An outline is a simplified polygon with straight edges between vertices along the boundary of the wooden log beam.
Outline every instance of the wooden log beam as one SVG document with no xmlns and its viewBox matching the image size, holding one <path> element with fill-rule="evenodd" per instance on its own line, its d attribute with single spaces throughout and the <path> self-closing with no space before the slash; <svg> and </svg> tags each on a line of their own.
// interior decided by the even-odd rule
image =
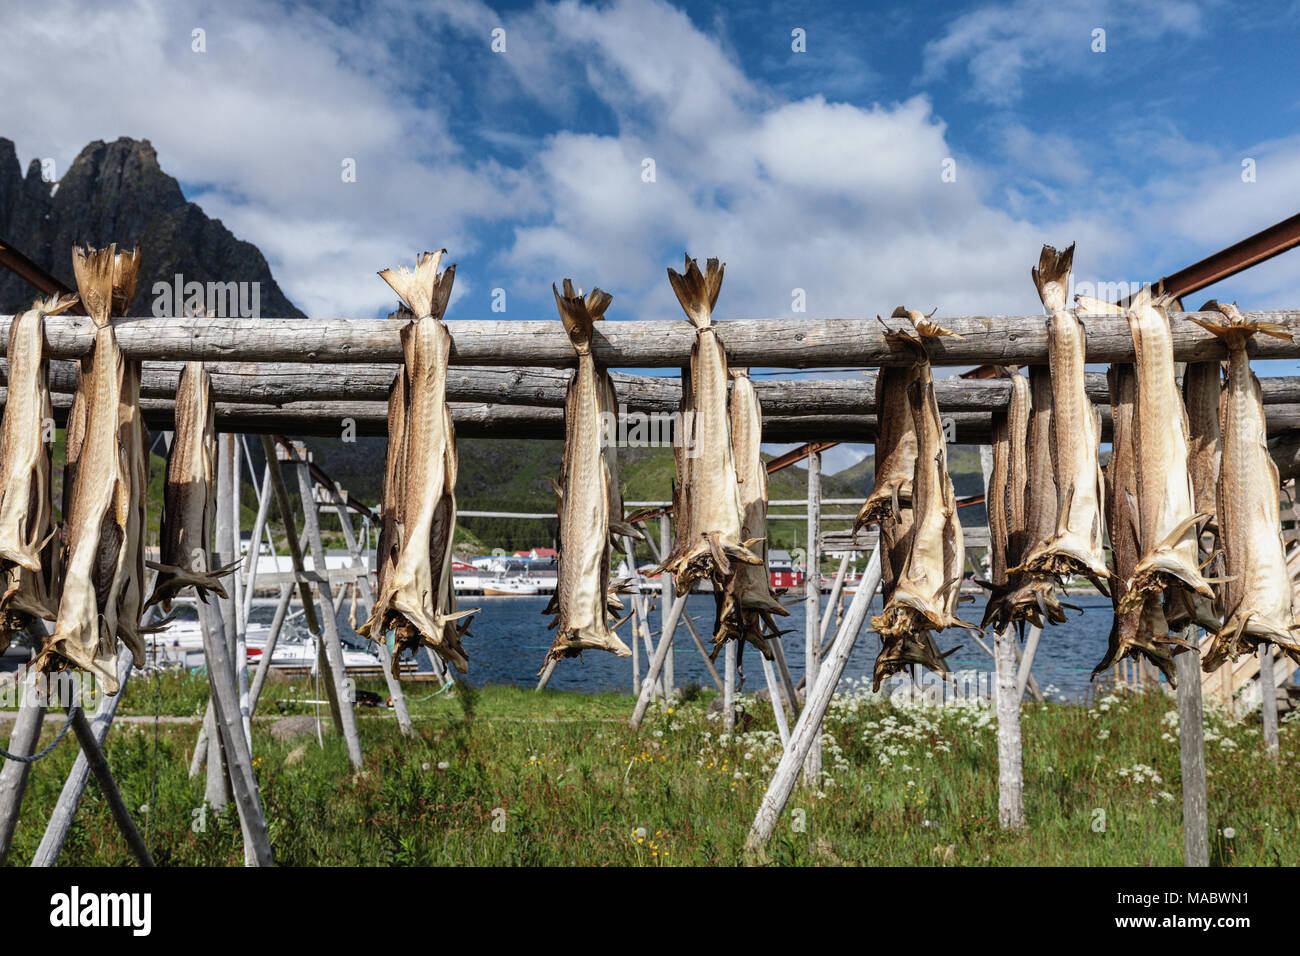
<svg viewBox="0 0 1300 956">
<path fill-rule="evenodd" d="M 127 358 L 144 360 L 287 361 L 346 363 L 399 362 L 401 324 L 387 319 L 306 318 L 128 317 L 115 321 L 118 344 Z M 819 366 L 900 365 L 913 361 L 905 347 L 887 342 L 885 325 L 873 318 L 728 319 L 714 324 L 733 365 L 800 368 Z M 570 342 L 558 320 L 474 320 L 446 322 L 453 340 L 452 365 L 567 367 L 575 360 Z M 1045 316 L 971 316 L 937 319 L 961 337 L 935 339 L 928 345 L 933 365 L 1026 364 L 1047 362 L 1047 333 Z M 686 364 L 695 338 L 691 325 L 683 321 L 610 321 L 598 328 L 592 340 L 596 361 L 608 367 L 680 367 Z M 1133 346 L 1127 320 L 1111 316 L 1086 316 L 1088 359 L 1093 362 L 1133 361 Z M 94 327 L 87 317 L 66 314 L 46 319 L 47 353 L 54 358 L 78 358 L 90 351 Z M 1173 313 L 1171 323 L 1176 361 L 1204 361 L 1225 356 L 1221 343 L 1187 317 L 1198 313 Z M 1300 358 L 1300 344 L 1260 336 L 1251 343 L 1251 354 L 1263 358 Z M 1300 311 L 1245 312 L 1245 316 L 1300 332 Z M 0 316 L 0 342 L 6 342 L 13 316 Z"/>
</svg>

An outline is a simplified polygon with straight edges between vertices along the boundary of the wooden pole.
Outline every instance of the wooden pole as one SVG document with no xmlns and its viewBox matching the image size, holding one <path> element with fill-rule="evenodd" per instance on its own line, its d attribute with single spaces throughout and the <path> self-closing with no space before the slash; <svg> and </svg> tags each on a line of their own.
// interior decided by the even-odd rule
<svg viewBox="0 0 1300 956">
<path fill-rule="evenodd" d="M 203 632 L 205 661 L 208 674 L 215 735 L 225 756 L 224 765 L 227 771 L 223 776 L 228 779 L 240 819 L 246 865 L 269 866 L 274 865 L 269 839 L 257 789 L 257 782 L 240 713 L 233 665 L 220 613 L 208 603 L 199 601 L 198 608 Z M 210 780 L 218 752 L 210 744 L 208 758 Z"/>
<path fill-rule="evenodd" d="M 1023 756 L 1020 713 L 1023 690 L 1018 683 L 1014 649 L 1018 640 L 1013 626 L 994 634 L 998 767 L 998 814 L 1000 827 L 1007 830 L 1019 830 L 1026 826 L 1023 803 Z"/>
<path fill-rule="evenodd" d="M 45 831 L 31 862 L 32 867 L 51 867 L 55 865 L 92 772 L 84 748 L 69 772 L 55 806 L 48 819 Z M 92 725 L 93 736 L 102 747 L 133 668 L 133 662 L 130 653 L 119 652 L 118 666 L 119 694 L 104 697 L 98 706 Z"/>
<path fill-rule="evenodd" d="M 79 704 L 74 704 L 70 714 L 71 723 L 89 767 L 94 774 L 115 821 L 133 855 L 141 866 L 150 867 L 154 865 L 149 851 L 124 802 L 93 730 Z"/>
<path fill-rule="evenodd" d="M 321 572 L 316 586 L 323 606 L 329 613 L 325 613 L 323 642 L 324 656 L 330 671 L 329 678 L 335 687 L 339 704 L 343 734 L 352 764 L 359 769 L 362 765 L 362 755 L 353 707 L 348 695 L 343 653 L 335 615 L 332 611 L 334 604 L 326 567 L 326 554 L 320 531 L 317 512 L 311 489 L 311 479 L 307 462 L 299 449 L 295 448 L 300 492 L 304 510 L 304 523 L 307 530 L 315 568 Z"/>
<path fill-rule="evenodd" d="M 36 753 L 46 711 L 44 699 L 38 684 L 38 672 L 31 669 L 22 683 L 22 700 L 7 747 L 8 752 L 16 755 L 29 756 Z M 0 866 L 7 860 L 32 764 L 16 760 L 6 760 L 0 771 Z"/>
<path fill-rule="evenodd" d="M 114 320 L 119 345 L 126 359 L 180 361 L 189 360 L 246 362 L 295 360 L 313 363 L 396 363 L 402 361 L 400 323 L 370 318 L 131 317 Z M 798 316 L 773 319 L 734 319 L 712 323 L 733 367 L 801 368 L 842 365 L 847 361 L 863 366 L 905 365 L 915 360 L 908 350 L 888 341 L 886 328 L 873 317 L 848 319 Z M 452 340 L 451 363 L 456 366 L 571 366 L 573 347 L 559 320 L 491 320 L 479 319 L 445 321 Z M 932 365 L 1047 364 L 1049 335 L 1042 315 L 941 317 L 934 320 L 959 335 L 927 342 Z M 696 339 L 690 323 L 634 320 L 609 323 L 593 336 L 592 349 L 596 364 L 610 368 L 685 367 Z M 1133 363 L 1135 349 L 1125 317 L 1094 316 L 1085 321 L 1087 358 L 1094 363 Z M 92 349 L 94 323 L 82 315 L 49 316 L 46 325 L 46 353 L 52 358 L 80 358 Z M 1196 313 L 1175 312 L 1169 315 L 1175 361 L 1210 361 L 1223 357 L 1223 347 L 1188 317 Z M 1251 344 L 1253 358 L 1300 358 L 1300 345 L 1267 337 Z M 1243 318 L 1281 325 L 1290 333 L 1300 332 L 1300 311 L 1246 311 Z M 0 343 L 7 342 L 12 316 L 0 316 Z M 1198 314 L 1212 320 L 1218 313 Z"/>
<path fill-rule="evenodd" d="M 688 595 L 683 595 L 674 599 L 666 617 L 659 641 L 648 667 L 646 676 L 643 680 L 642 689 L 629 724 L 634 730 L 639 729 L 654 692 L 657 681 L 664 667 L 672 645 L 672 635 L 683 612 Z M 664 687 L 665 695 L 669 689 Z"/>
<path fill-rule="evenodd" d="M 1018 672 L 1016 680 L 1017 702 L 1022 699 L 1031 677 L 1032 664 L 1041 637 L 1042 629 L 1031 624 L 1026 639 L 1024 653 L 1020 658 Z M 1041 700 L 1041 692 L 1036 692 L 1035 696 Z"/>
<path fill-rule="evenodd" d="M 1184 650 L 1175 656 L 1177 682 L 1176 695 L 1180 732 L 1180 757 L 1182 782 L 1185 865 L 1191 867 L 1205 867 L 1209 865 L 1207 789 L 1200 671 L 1195 628 L 1190 626 L 1183 633 L 1183 638 L 1193 645 L 1193 649 Z"/>
<path fill-rule="evenodd" d="M 327 490 L 334 505 L 354 567 L 359 569 L 358 583 L 367 615 L 374 604 L 374 596 L 364 558 L 352 524 L 352 520 L 337 486 L 331 486 Z M 401 683 L 392 673 L 392 657 L 384 634 L 375 643 L 383 672 L 399 726 L 399 732 L 404 736 L 413 736 L 414 732 Z"/>
<path fill-rule="evenodd" d="M 238 497 L 237 451 L 238 445 L 237 436 L 224 433 L 219 436 L 216 537 L 216 566 L 221 567 L 237 561 L 239 556 Z M 228 648 L 232 655 L 233 676 L 238 695 L 237 702 L 239 717 L 251 759 L 252 745 L 248 690 L 246 635 L 239 625 L 239 609 L 241 600 L 237 568 L 232 577 L 226 598 L 217 598 Z"/>
<path fill-rule="evenodd" d="M 839 628 L 831 654 L 820 672 L 816 683 L 809 685 L 806 703 L 791 733 L 790 740 L 763 797 L 747 839 L 746 848 L 751 851 L 760 851 L 769 840 L 795 786 L 800 772 L 815 739 L 819 739 L 822 722 L 867 615 L 873 597 L 880 584 L 881 572 L 879 549 L 873 552 L 845 619 Z"/>
<path fill-rule="evenodd" d="M 810 689 L 816 685 L 821 659 L 821 631 L 819 618 L 820 586 L 820 560 L 821 456 L 819 452 L 808 456 L 807 527 L 807 550 L 805 584 L 805 686 Z M 811 742 L 804 768 L 804 783 L 815 791 L 821 785 L 821 742 L 818 734 Z"/>
<path fill-rule="evenodd" d="M 786 717 L 784 695 L 773 665 L 764 655 L 760 654 L 760 660 L 774 715 L 780 741 L 783 747 L 789 747 L 789 730 Z M 791 705 L 791 714 L 795 710 Z"/>
<path fill-rule="evenodd" d="M 661 643 L 665 636 L 668 642 L 667 654 L 662 665 L 662 689 L 666 698 L 672 698 L 675 688 L 674 658 L 675 624 L 671 629 L 666 626 L 674 592 L 673 576 L 665 571 L 661 576 L 661 620 L 662 630 Z M 660 555 L 669 555 L 671 546 L 670 531 L 670 518 L 666 514 L 659 519 L 660 531 Z M 683 597 L 689 597 L 689 591 Z"/>
<path fill-rule="evenodd" d="M 730 734 L 734 732 L 735 726 L 736 658 L 737 640 L 733 639 L 726 642 L 723 650 L 725 678 L 723 697 L 723 726 L 724 732 Z"/>
<path fill-rule="evenodd" d="M 257 706 L 286 617 L 293 593 L 293 586 L 286 584 L 281 586 L 281 593 L 271 625 L 269 634 L 250 687 L 250 713 L 256 713 Z"/>
<path fill-rule="evenodd" d="M 272 495 L 270 487 L 269 464 L 264 470 L 262 485 L 258 492 L 258 509 L 250 536 L 249 552 L 244 564 L 245 572 L 245 585 L 243 603 L 242 618 L 246 623 L 250 615 L 255 589 L 260 552 L 260 541 L 266 530 Z"/>
<path fill-rule="evenodd" d="M 830 624 L 834 616 L 831 611 L 839 602 L 851 556 L 851 552 L 846 551 L 843 556 L 833 584 L 827 604 L 828 611 L 823 617 L 820 624 L 819 637 L 820 656 L 824 657 L 830 648 L 826 643 Z"/>
<path fill-rule="evenodd" d="M 1258 650 L 1259 658 L 1259 682 L 1261 697 L 1263 740 L 1267 754 L 1274 760 L 1279 760 L 1280 752 L 1277 702 L 1277 692 L 1274 671 L 1274 651 L 1272 642 L 1266 642 L 1261 644 Z"/>
<path fill-rule="evenodd" d="M 719 675 L 714 664 L 690 615 L 683 612 L 682 620 L 694 644 L 702 659 L 707 672 L 719 693 L 724 693 L 723 680 Z M 661 562 L 663 553 L 654 545 L 653 541 L 648 535 L 645 539 L 651 551 L 652 557 L 656 562 Z M 639 575 L 636 581 L 640 581 Z"/>
</svg>

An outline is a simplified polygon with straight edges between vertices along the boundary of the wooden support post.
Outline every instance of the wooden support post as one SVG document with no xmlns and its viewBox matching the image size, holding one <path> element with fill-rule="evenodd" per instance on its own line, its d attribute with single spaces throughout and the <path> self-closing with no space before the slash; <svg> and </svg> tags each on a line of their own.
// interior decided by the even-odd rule
<svg viewBox="0 0 1300 956">
<path fill-rule="evenodd" d="M 209 603 L 199 602 L 198 607 L 202 628 L 215 733 L 209 739 L 219 741 L 226 769 L 223 775 L 229 782 L 240 819 L 246 865 L 272 866 L 273 858 L 257 787 L 257 782 L 240 714 L 233 664 L 220 615 Z M 219 752 L 209 744 L 208 762 L 210 779 Z"/>
<path fill-rule="evenodd" d="M 237 453 L 239 446 L 236 436 L 224 433 L 219 436 L 216 534 L 214 563 L 218 568 L 239 560 L 238 491 Z M 239 717 L 251 758 L 252 748 L 250 712 L 249 708 L 246 633 L 239 623 L 241 600 L 237 568 L 229 580 L 228 597 L 217 598 L 228 648 L 231 653 Z"/>
<path fill-rule="evenodd" d="M 642 689 L 630 721 L 630 726 L 634 729 L 639 729 L 654 692 L 657 681 L 664 667 L 672 645 L 672 635 L 683 612 L 688 595 L 683 595 L 673 600 L 671 608 L 665 615 L 665 620 L 660 639 L 649 665 Z M 665 694 L 669 693 L 668 687 L 664 687 Z"/>
<path fill-rule="evenodd" d="M 257 706 L 287 614 L 293 593 L 293 586 L 284 583 L 281 587 L 281 593 L 271 625 L 269 634 L 251 684 L 250 693 L 250 713 L 255 714 Z"/>
<path fill-rule="evenodd" d="M 295 448 L 300 493 L 304 510 L 304 522 L 313 556 L 314 567 L 320 572 L 316 586 L 324 609 L 329 613 L 324 614 L 323 657 L 328 662 L 329 677 L 336 690 L 343 734 L 351 762 L 359 769 L 362 765 L 362 755 L 353 707 L 348 691 L 342 647 L 335 614 L 331 587 L 326 569 L 326 554 L 320 531 L 317 511 L 311 489 L 311 480 L 308 463 L 299 449 Z"/>
<path fill-rule="evenodd" d="M 786 698 L 792 717 L 799 709 L 796 687 L 791 674 L 781 637 L 770 638 L 769 644 L 774 653 L 777 670 L 786 694 Z"/>
<path fill-rule="evenodd" d="M 360 570 L 357 582 L 367 614 L 373 607 L 375 598 L 371 587 L 369 573 L 365 566 L 364 555 L 354 531 L 351 518 L 347 511 L 346 505 L 337 487 L 332 485 L 328 491 L 337 514 L 352 561 L 353 567 Z M 387 644 L 386 635 L 381 635 L 375 644 L 399 726 L 399 732 L 405 736 L 413 736 L 414 732 L 401 683 L 394 675 L 392 667 L 393 660 Z"/>
<path fill-rule="evenodd" d="M 689 614 L 683 613 L 682 620 L 686 627 L 710 677 L 719 693 L 724 693 L 723 682 L 717 671 L 715 666 L 692 619 Z M 647 536 L 645 540 L 651 551 L 652 557 L 657 563 L 662 561 L 662 552 L 656 548 L 652 539 Z M 637 582 L 641 581 L 638 575 Z"/>
<path fill-rule="evenodd" d="M 807 550 L 805 584 L 805 681 L 810 694 L 817 681 L 821 658 L 821 633 L 819 617 L 820 587 L 820 558 L 821 456 L 819 451 L 808 456 Z M 819 789 L 822 763 L 820 736 L 816 735 L 811 742 L 804 769 L 804 783 L 814 790 Z"/>
<path fill-rule="evenodd" d="M 668 638 L 667 656 L 662 667 L 662 689 L 665 697 L 671 698 L 675 688 L 674 648 L 675 626 L 670 630 L 665 627 L 673 601 L 674 589 L 673 576 L 665 571 L 661 576 L 661 629 Z M 671 546 L 670 518 L 665 515 L 659 519 L 660 529 L 660 555 L 669 555 Z M 682 597 L 689 597 L 689 592 Z"/>
<path fill-rule="evenodd" d="M 783 747 L 789 747 L 789 731 L 786 716 L 783 692 L 772 662 L 760 653 L 760 660 L 771 703 L 780 741 Z M 795 709 L 791 706 L 791 713 Z"/>
<path fill-rule="evenodd" d="M 40 676 L 37 671 L 31 669 L 21 685 L 22 700 L 7 747 L 8 752 L 15 755 L 30 756 L 36 752 L 46 712 L 45 700 L 38 680 Z M 0 866 L 7 860 L 32 764 L 16 760 L 6 760 L 0 771 Z"/>
<path fill-rule="evenodd" d="M 747 839 L 746 848 L 751 851 L 760 851 L 769 840 L 792 792 L 814 740 L 819 740 L 822 722 L 867 615 L 873 597 L 880 584 L 881 570 L 879 550 L 873 552 L 848 612 L 839 628 L 832 651 L 814 684 L 809 685 L 805 705 L 791 733 L 790 740 L 763 797 Z"/>
<path fill-rule="evenodd" d="M 1177 682 L 1176 696 L 1180 733 L 1180 755 L 1182 784 L 1185 866 L 1205 867 L 1209 865 L 1207 787 L 1205 758 L 1203 716 L 1201 691 L 1202 687 L 1195 628 L 1189 626 L 1182 635 L 1194 647 L 1177 654 L 1175 658 Z"/>
<path fill-rule="evenodd" d="M 245 574 L 245 583 L 242 618 L 246 625 L 250 615 L 255 589 L 260 550 L 260 541 L 267 528 L 267 522 L 272 496 L 268 463 L 264 470 L 262 485 L 258 492 L 258 509 L 250 536 L 249 552 L 244 564 Z"/>
<path fill-rule="evenodd" d="M 1280 755 L 1277 698 L 1277 690 L 1274 671 L 1274 647 L 1272 642 L 1264 642 L 1259 647 L 1259 683 L 1261 694 L 1263 740 L 1267 754 L 1274 760 L 1278 760 Z"/>
<path fill-rule="evenodd" d="M 70 714 L 72 728 L 79 742 L 90 769 L 94 774 L 115 821 L 133 855 L 141 866 L 150 867 L 154 865 L 149 851 L 125 804 L 92 728 L 79 704 L 74 704 Z"/>
<path fill-rule="evenodd" d="M 48 819 L 45 831 L 31 862 L 32 867 L 54 867 L 92 772 L 84 750 L 73 763 L 55 806 Z M 98 705 L 91 732 L 102 747 L 133 668 L 131 653 L 121 650 L 118 659 L 119 693 L 105 698 Z"/>
<path fill-rule="evenodd" d="M 1031 677 L 1032 664 L 1039 644 L 1042 632 L 1041 628 L 1031 625 L 1027 635 L 1023 655 L 1020 656 L 1018 673 L 1016 682 L 1017 696 L 1017 702 L 1022 699 Z M 1041 691 L 1037 691 L 1035 683 L 1035 698 L 1041 700 L 1042 696 Z"/>
<path fill-rule="evenodd" d="M 535 688 L 535 692 L 540 692 L 546 688 L 552 675 L 553 675 L 556 665 L 556 661 L 550 660 L 545 665 L 539 677 L 539 681 Z"/>
<path fill-rule="evenodd" d="M 723 650 L 725 678 L 723 696 L 723 731 L 729 734 L 734 733 L 735 725 L 736 662 L 737 640 L 733 639 L 726 642 Z"/>
<path fill-rule="evenodd" d="M 1017 636 L 1013 626 L 994 634 L 994 655 L 995 663 L 998 767 L 998 817 L 1000 826 L 1007 830 L 1019 830 L 1026 826 L 1023 802 L 1023 752 L 1020 713 L 1023 690 L 1018 683 L 1015 651 Z"/>
<path fill-rule="evenodd" d="M 819 633 L 819 640 L 820 656 L 824 657 L 829 650 L 827 641 L 830 624 L 835 616 L 832 611 L 839 603 L 845 579 L 851 556 L 851 552 L 846 551 L 841 560 L 827 603 L 827 613 L 822 616 Z"/>
</svg>

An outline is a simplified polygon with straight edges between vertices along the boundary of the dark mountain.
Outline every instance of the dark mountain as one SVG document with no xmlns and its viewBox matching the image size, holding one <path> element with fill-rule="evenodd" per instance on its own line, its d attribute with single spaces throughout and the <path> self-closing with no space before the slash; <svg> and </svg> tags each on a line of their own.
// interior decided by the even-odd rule
<svg viewBox="0 0 1300 956">
<path fill-rule="evenodd" d="M 984 490 L 979 446 L 949 445 L 947 450 L 949 474 L 953 482 L 955 494 L 958 498 L 982 494 Z M 865 498 L 874 486 L 874 457 L 868 456 L 856 464 L 837 473 L 834 477 L 851 487 L 855 493 Z M 959 509 L 962 525 L 979 526 L 988 522 L 984 504 Z"/>
<path fill-rule="evenodd" d="M 42 181 L 40 162 L 33 159 L 24 178 L 12 141 L 0 137 L 0 236 L 72 288 L 71 248 L 74 244 L 105 245 L 114 241 L 122 248 L 142 248 L 142 272 L 130 315 L 152 315 L 153 287 L 156 281 L 171 283 L 178 272 L 189 282 L 258 282 L 261 315 L 281 317 L 303 317 L 276 284 L 266 260 L 254 244 L 239 240 L 218 220 L 210 219 L 197 204 L 185 200 L 177 180 L 161 171 L 154 148 L 148 141 L 122 138 L 110 143 L 96 141 L 85 147 L 56 185 Z M 10 313 L 30 307 L 34 294 L 29 285 L 6 271 L 0 270 L 0 313 Z"/>
</svg>

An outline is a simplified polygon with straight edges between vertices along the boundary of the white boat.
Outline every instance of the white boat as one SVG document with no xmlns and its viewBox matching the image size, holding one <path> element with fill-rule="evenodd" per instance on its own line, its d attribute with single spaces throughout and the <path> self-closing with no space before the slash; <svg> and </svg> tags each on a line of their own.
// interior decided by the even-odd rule
<svg viewBox="0 0 1300 956">
<path fill-rule="evenodd" d="M 148 660 L 163 666 L 199 667 L 205 664 L 202 634 L 196 607 L 192 602 L 177 602 L 173 609 L 175 616 L 166 629 L 147 636 Z M 314 665 L 317 653 L 315 641 L 310 634 L 285 625 L 277 641 L 270 666 L 277 669 L 311 669 Z M 269 625 L 249 622 L 246 635 L 247 658 L 250 667 L 258 666 L 270 633 Z M 376 654 L 343 646 L 345 671 L 377 671 L 383 665 Z"/>
<path fill-rule="evenodd" d="M 522 561 L 501 561 L 488 568 L 494 572 L 491 577 L 481 574 L 479 579 L 482 593 L 487 596 L 527 596 L 540 594 L 543 590 L 542 582 L 531 575 L 527 566 Z"/>
</svg>

